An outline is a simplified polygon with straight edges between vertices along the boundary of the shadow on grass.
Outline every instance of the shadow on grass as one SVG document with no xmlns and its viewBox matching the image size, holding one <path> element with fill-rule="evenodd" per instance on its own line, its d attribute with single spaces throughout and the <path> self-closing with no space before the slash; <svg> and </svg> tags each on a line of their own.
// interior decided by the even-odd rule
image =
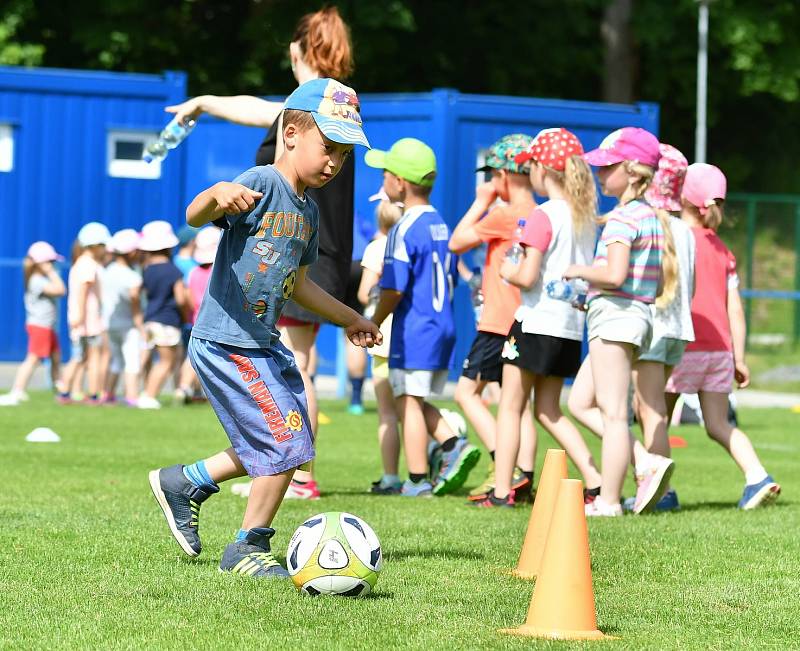
<svg viewBox="0 0 800 651">
<path fill-rule="evenodd" d="M 709 511 L 739 511 L 737 504 L 732 502 L 701 502 L 697 503 L 681 503 L 680 512 Z M 789 502 L 785 501 L 779 501 L 764 508 L 770 509 L 783 508 L 789 506 Z"/>
<path fill-rule="evenodd" d="M 447 548 L 432 548 L 430 549 L 399 550 L 384 554 L 386 559 L 391 562 L 401 560 L 416 558 L 428 559 L 439 558 L 462 560 L 484 560 L 485 556 L 479 552 L 462 550 Z"/>
</svg>

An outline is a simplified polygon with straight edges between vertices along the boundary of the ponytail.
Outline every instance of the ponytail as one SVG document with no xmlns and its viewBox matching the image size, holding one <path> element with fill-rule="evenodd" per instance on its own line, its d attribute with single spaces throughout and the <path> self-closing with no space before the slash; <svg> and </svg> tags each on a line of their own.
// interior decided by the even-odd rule
<svg viewBox="0 0 800 651">
<path fill-rule="evenodd" d="M 661 272 L 662 276 L 661 291 L 656 300 L 657 309 L 663 309 L 670 305 L 676 296 L 678 285 L 679 268 L 674 239 L 670 224 L 671 216 L 666 210 L 654 209 L 657 216 L 663 232 L 663 245 L 661 261 Z"/>
<path fill-rule="evenodd" d="M 301 16 L 291 41 L 298 43 L 302 52 L 303 61 L 323 77 L 330 77 L 340 80 L 345 79 L 353 73 L 353 57 L 349 29 L 342 19 L 336 7 L 325 7 L 319 11 Z"/>
<path fill-rule="evenodd" d="M 702 210 L 683 198 L 682 203 L 682 209 L 690 212 L 699 223 L 705 228 L 711 229 L 717 231 L 724 218 L 723 206 L 719 203 L 715 202 Z"/>
<path fill-rule="evenodd" d="M 581 156 L 573 155 L 566 160 L 563 176 L 563 186 L 571 212 L 574 231 L 579 234 L 583 232 L 585 228 L 596 220 L 597 212 L 597 201 L 596 188 L 591 170 L 588 165 Z"/>
<path fill-rule="evenodd" d="M 620 198 L 620 205 L 625 205 L 632 201 L 640 199 L 643 197 L 653 178 L 655 171 L 653 167 L 634 161 L 625 161 L 623 164 L 627 173 L 631 175 L 637 175 L 641 178 L 638 182 L 629 186 Z"/>
</svg>

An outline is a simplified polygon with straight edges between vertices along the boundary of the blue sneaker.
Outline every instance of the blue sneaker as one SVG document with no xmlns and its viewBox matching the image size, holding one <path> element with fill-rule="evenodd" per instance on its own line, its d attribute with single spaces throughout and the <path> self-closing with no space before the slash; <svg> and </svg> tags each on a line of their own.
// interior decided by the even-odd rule
<svg viewBox="0 0 800 651">
<path fill-rule="evenodd" d="M 774 503 L 780 494 L 781 488 L 769 474 L 765 479 L 756 484 L 746 485 L 741 499 L 738 504 L 738 507 L 743 510 L 749 510 L 754 509 L 760 506 L 765 506 Z"/>
<path fill-rule="evenodd" d="M 183 473 L 183 465 L 178 465 L 151 471 L 149 475 L 149 482 L 154 496 L 162 510 L 172 535 L 186 554 L 193 557 L 201 553 L 201 543 L 198 532 L 199 524 L 199 512 L 201 504 L 213 494 L 220 490 L 217 486 L 215 490 L 196 487 Z"/>
<path fill-rule="evenodd" d="M 355 415 L 359 416 L 364 414 L 364 408 L 362 404 L 350 404 L 348 407 L 348 414 Z"/>
<path fill-rule="evenodd" d="M 678 500 L 676 491 L 673 489 L 669 489 L 660 499 L 656 504 L 654 508 L 654 512 L 667 512 L 680 510 L 680 505 Z"/>
<path fill-rule="evenodd" d="M 442 451 L 441 467 L 435 478 L 433 490 L 433 494 L 438 496 L 456 491 L 464 484 L 470 472 L 475 466 L 480 458 L 481 452 L 477 447 L 469 443 L 465 437 L 459 437 L 453 449 L 448 452 Z"/>
<path fill-rule="evenodd" d="M 250 529 L 244 540 L 234 542 L 227 545 L 220 563 L 219 571 L 259 578 L 289 578 L 289 573 L 278 562 L 271 553 L 270 539 L 275 533 L 274 529 L 267 527 Z"/>
<path fill-rule="evenodd" d="M 418 483 L 414 483 L 409 479 L 404 482 L 400 494 L 407 497 L 419 497 L 428 498 L 433 496 L 433 489 L 431 484 L 428 480 L 423 480 Z"/>
</svg>

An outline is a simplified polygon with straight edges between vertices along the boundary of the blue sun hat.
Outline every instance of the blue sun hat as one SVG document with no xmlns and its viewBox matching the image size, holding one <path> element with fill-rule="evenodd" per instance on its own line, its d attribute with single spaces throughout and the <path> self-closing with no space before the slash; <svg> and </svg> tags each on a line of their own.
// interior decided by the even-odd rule
<svg viewBox="0 0 800 651">
<path fill-rule="evenodd" d="M 301 85 L 285 100 L 284 109 L 289 109 L 310 112 L 317 126 L 326 137 L 335 142 L 345 144 L 362 145 L 369 148 L 369 143 L 363 131 L 359 100 L 353 89 L 333 79 L 321 78 L 308 81 Z"/>
</svg>

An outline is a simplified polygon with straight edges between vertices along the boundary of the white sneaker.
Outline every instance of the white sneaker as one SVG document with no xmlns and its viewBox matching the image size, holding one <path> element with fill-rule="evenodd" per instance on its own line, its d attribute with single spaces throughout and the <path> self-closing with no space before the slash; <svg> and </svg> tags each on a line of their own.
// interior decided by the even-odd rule
<svg viewBox="0 0 800 651">
<path fill-rule="evenodd" d="M 139 397 L 137 405 L 138 409 L 161 409 L 161 404 L 157 399 L 144 395 Z"/>
<path fill-rule="evenodd" d="M 15 391 L 13 390 L 9 393 L 16 395 L 18 401 L 21 402 L 26 402 L 30 400 L 30 398 L 28 394 L 24 390 L 22 391 Z"/>
<path fill-rule="evenodd" d="M 675 465 L 673 459 L 650 453 L 651 464 L 641 475 L 637 475 L 637 491 L 633 511 L 636 514 L 652 510 L 668 488 L 670 479 Z"/>
<path fill-rule="evenodd" d="M 0 395 L 0 406 L 18 406 L 20 401 L 16 393 L 12 392 Z"/>
<path fill-rule="evenodd" d="M 610 505 L 606 503 L 599 496 L 590 503 L 585 504 L 585 515 L 588 517 L 616 517 L 624 515 L 621 504 Z"/>
</svg>

